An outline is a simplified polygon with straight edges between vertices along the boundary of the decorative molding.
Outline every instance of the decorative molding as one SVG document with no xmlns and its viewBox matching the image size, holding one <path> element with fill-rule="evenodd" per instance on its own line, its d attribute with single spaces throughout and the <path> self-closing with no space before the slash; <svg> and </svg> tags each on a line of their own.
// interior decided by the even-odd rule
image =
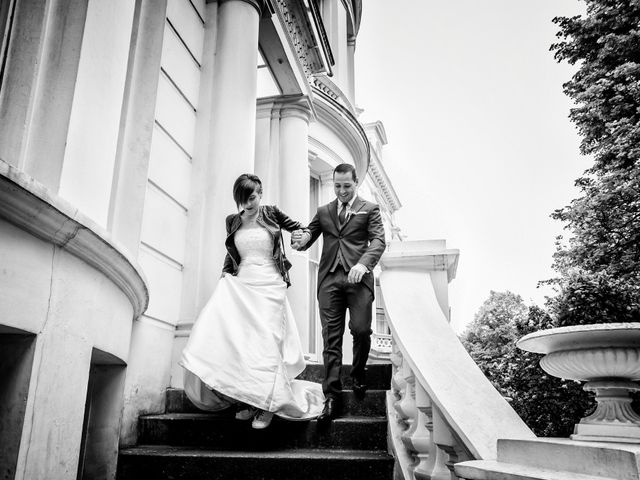
<svg viewBox="0 0 640 480">
<path fill-rule="evenodd" d="M 369 175 L 376 187 L 382 194 L 389 211 L 393 213 L 402 206 L 397 194 L 387 174 L 382 161 L 382 146 L 387 144 L 386 132 L 381 121 L 368 123 L 363 125 L 372 147 L 371 163 L 369 169 Z"/>
<path fill-rule="evenodd" d="M 402 206 L 396 193 L 380 161 L 374 156 L 369 167 L 369 175 L 380 192 L 382 193 L 391 213 L 397 211 Z"/>
<path fill-rule="evenodd" d="M 339 104 L 348 109 L 350 113 L 356 117 L 357 113 L 354 106 L 340 88 L 325 75 L 322 75 L 312 78 L 312 85 L 317 89 Z"/>
<path fill-rule="evenodd" d="M 176 326 L 170 322 L 165 320 L 154 317 L 144 314 L 137 319 L 138 322 L 150 325 L 156 328 L 173 332 L 176 330 Z"/>
<path fill-rule="evenodd" d="M 316 158 L 318 157 L 326 163 L 330 163 L 331 169 L 328 173 L 331 178 L 333 168 L 345 160 L 340 157 L 341 156 L 328 146 L 314 138 L 310 136 L 308 140 L 309 142 L 309 148 L 310 154 L 314 154 Z"/>
<path fill-rule="evenodd" d="M 257 10 L 258 14 L 262 16 L 270 12 L 269 3 L 261 0 L 217 0 L 218 4 L 221 4 L 230 1 L 240 1 L 248 4 Z"/>
<path fill-rule="evenodd" d="M 290 117 L 296 117 L 301 119 L 308 123 L 316 118 L 312 102 L 307 96 L 299 96 L 301 95 L 290 96 L 278 95 L 280 96 L 264 97 L 257 100 L 257 118 L 270 118 L 273 120 Z"/>
<path fill-rule="evenodd" d="M 364 178 L 369 168 L 371 152 L 369 140 L 362 126 L 350 110 L 313 85 L 314 97 L 314 104 L 319 118 L 327 126 L 342 140 L 352 153 L 357 173 L 358 178 Z M 342 159 L 343 162 L 348 159 Z"/>
<path fill-rule="evenodd" d="M 140 268 L 132 257 L 99 226 L 67 202 L 51 192 L 45 187 L 28 175 L 0 159 L 0 217 L 15 225 L 21 229 L 43 240 L 51 243 L 71 253 L 107 276 L 128 298 L 133 306 L 134 318 L 138 318 L 148 307 L 149 294 L 146 280 Z"/>
<path fill-rule="evenodd" d="M 324 73 L 331 74 L 332 55 L 318 13 L 313 6 L 313 2 L 284 0 L 275 0 L 275 13 L 280 19 L 287 32 L 290 45 L 297 55 L 306 77 L 310 79 L 315 75 Z"/>
</svg>

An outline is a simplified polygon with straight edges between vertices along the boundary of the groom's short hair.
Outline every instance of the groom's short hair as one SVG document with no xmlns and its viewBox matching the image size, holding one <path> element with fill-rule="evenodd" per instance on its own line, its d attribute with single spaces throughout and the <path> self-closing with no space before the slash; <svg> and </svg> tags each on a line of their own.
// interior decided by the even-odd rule
<svg viewBox="0 0 640 480">
<path fill-rule="evenodd" d="M 233 197 L 236 204 L 238 206 L 247 202 L 247 201 L 254 191 L 262 195 L 262 183 L 258 176 L 251 174 L 242 174 L 235 180 L 233 187 Z"/>
<path fill-rule="evenodd" d="M 353 181 L 357 183 L 358 182 L 357 177 L 356 170 L 354 166 L 350 164 L 344 163 L 343 163 L 336 166 L 333 172 L 333 174 L 334 178 L 336 173 L 351 173 Z"/>
</svg>

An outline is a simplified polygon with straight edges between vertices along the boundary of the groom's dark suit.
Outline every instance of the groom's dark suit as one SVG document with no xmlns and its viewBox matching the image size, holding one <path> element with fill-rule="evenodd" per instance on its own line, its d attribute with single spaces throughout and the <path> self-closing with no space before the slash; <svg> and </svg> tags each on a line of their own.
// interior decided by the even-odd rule
<svg viewBox="0 0 640 480">
<path fill-rule="evenodd" d="M 372 272 L 385 249 L 385 235 L 379 206 L 356 196 L 349 213 L 342 224 L 338 217 L 338 199 L 318 208 L 317 213 L 307 228 L 311 237 L 302 249 L 307 249 L 322 233 L 323 237 L 323 245 L 318 274 L 318 296 L 324 346 L 323 357 L 325 369 L 325 378 L 323 382 L 323 389 L 326 397 L 338 397 L 341 391 L 340 370 L 342 363 L 342 341 L 345 325 L 346 309 L 350 315 L 349 327 L 354 340 L 353 347 L 353 363 L 351 375 L 359 384 L 364 382 L 365 369 L 371 342 L 372 303 L 374 298 L 374 280 Z M 351 268 L 358 263 L 364 265 L 369 271 L 359 283 L 347 283 L 347 275 Z"/>
</svg>

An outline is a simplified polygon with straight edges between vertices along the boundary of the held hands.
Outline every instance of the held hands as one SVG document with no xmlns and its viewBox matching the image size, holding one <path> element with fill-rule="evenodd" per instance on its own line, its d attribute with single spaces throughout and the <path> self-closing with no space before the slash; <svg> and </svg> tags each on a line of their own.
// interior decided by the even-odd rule
<svg viewBox="0 0 640 480">
<path fill-rule="evenodd" d="M 295 250 L 299 250 L 306 245 L 309 240 L 310 236 L 308 233 L 301 229 L 297 229 L 299 230 L 294 230 L 291 234 L 291 247 Z"/>
<path fill-rule="evenodd" d="M 359 283 L 362 279 L 365 274 L 368 273 L 368 269 L 363 265 L 358 263 L 352 267 L 349 272 L 347 279 L 348 283 Z"/>
</svg>

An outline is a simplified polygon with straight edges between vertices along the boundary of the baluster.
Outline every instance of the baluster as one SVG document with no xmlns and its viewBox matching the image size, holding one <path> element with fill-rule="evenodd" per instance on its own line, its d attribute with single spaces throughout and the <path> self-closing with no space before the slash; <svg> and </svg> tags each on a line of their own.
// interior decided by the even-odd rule
<svg viewBox="0 0 640 480">
<path fill-rule="evenodd" d="M 436 448 L 433 440 L 432 403 L 430 398 L 426 391 L 418 381 L 415 386 L 416 406 L 418 413 L 416 424 L 416 428 L 412 437 L 412 443 L 416 453 L 417 461 L 415 465 L 413 473 L 415 480 L 430 480 L 434 468 L 436 456 L 435 452 Z"/>
<path fill-rule="evenodd" d="M 402 365 L 399 371 L 399 373 L 403 380 L 404 387 L 400 392 L 400 400 L 395 403 L 394 407 L 400 420 L 403 425 L 403 430 L 406 430 L 410 425 L 413 415 L 412 409 L 415 409 L 415 402 L 414 398 L 411 398 L 412 394 L 412 387 L 409 383 L 409 379 L 413 376 L 411 369 L 407 362 L 403 359 Z"/>
<path fill-rule="evenodd" d="M 454 470 L 454 465 L 459 462 L 472 459 L 472 457 L 457 439 L 446 421 L 437 407 L 434 407 L 432 412 L 433 416 L 434 440 L 437 452 L 436 464 L 431 478 L 434 480 L 457 480 Z"/>
<path fill-rule="evenodd" d="M 405 382 L 402 373 L 402 367 L 403 358 L 402 354 L 396 344 L 396 342 L 393 342 L 392 349 L 392 353 L 390 356 L 390 360 L 392 364 L 392 370 L 391 389 L 394 395 L 399 399 L 401 395 L 401 393 L 405 386 Z"/>
<path fill-rule="evenodd" d="M 403 376 L 404 366 L 404 359 L 400 351 L 397 351 L 394 355 L 395 365 L 394 363 L 395 372 L 392 377 L 392 391 L 395 391 L 394 396 L 395 399 L 392 402 L 393 409 L 395 412 L 395 420 L 398 426 L 400 432 L 404 431 L 407 427 L 406 418 L 407 418 L 402 409 L 401 403 L 406 393 L 406 381 Z"/>
<path fill-rule="evenodd" d="M 406 387 L 405 394 L 400 403 L 400 409 L 405 417 L 405 421 L 407 425 L 407 429 L 401 434 L 401 440 L 410 460 L 409 469 L 411 473 L 419 461 L 416 456 L 417 452 L 413 444 L 412 439 L 418 424 L 418 411 L 416 407 L 415 389 L 416 381 L 415 375 L 409 365 L 405 362 L 403 366 L 404 373 L 404 377 L 406 381 Z"/>
</svg>

